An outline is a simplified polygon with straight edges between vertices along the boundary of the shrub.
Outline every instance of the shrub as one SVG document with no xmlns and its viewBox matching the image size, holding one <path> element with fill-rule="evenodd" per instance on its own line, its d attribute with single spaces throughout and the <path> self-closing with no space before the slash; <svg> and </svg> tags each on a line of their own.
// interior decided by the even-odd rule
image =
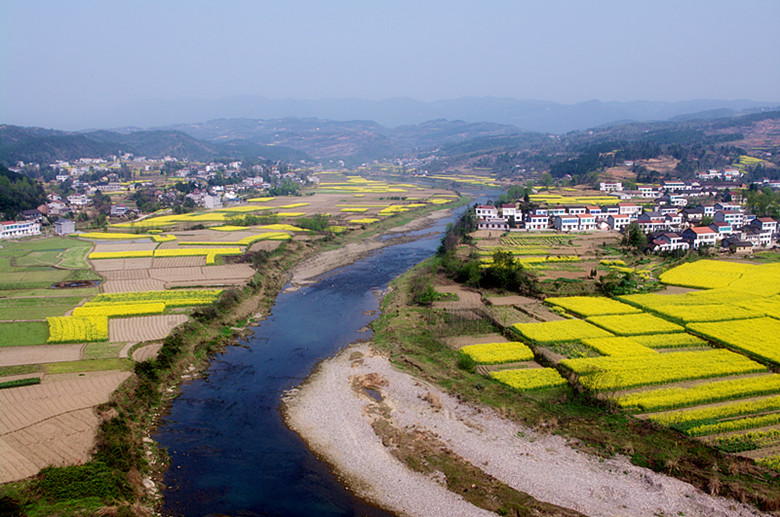
<svg viewBox="0 0 780 517">
<path fill-rule="evenodd" d="M 48 467 L 42 470 L 37 479 L 33 482 L 38 492 L 48 501 L 56 502 L 96 497 L 104 502 L 109 503 L 125 499 L 131 496 L 131 490 L 129 485 L 122 475 L 103 462 L 95 461 L 82 465 L 63 467 Z"/>
</svg>

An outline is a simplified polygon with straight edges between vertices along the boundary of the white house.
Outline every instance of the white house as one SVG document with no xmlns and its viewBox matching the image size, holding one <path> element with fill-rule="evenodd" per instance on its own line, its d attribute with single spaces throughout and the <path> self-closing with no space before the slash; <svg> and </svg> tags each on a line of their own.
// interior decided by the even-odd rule
<svg viewBox="0 0 780 517">
<path fill-rule="evenodd" d="M 777 227 L 778 223 L 772 218 L 764 217 L 756 218 L 749 224 L 758 228 L 761 230 L 769 231 L 773 234 L 777 234 Z"/>
<path fill-rule="evenodd" d="M 618 203 L 619 211 L 619 215 L 627 215 L 633 218 L 637 217 L 642 211 L 642 208 L 638 205 L 634 203 Z"/>
<path fill-rule="evenodd" d="M 655 198 L 660 196 L 660 192 L 655 189 L 654 187 L 650 186 L 638 186 L 637 188 L 642 198 Z"/>
<path fill-rule="evenodd" d="M 501 208 L 501 216 L 506 220 L 512 219 L 516 222 L 522 222 L 522 211 L 518 210 L 514 204 L 504 204 Z"/>
<path fill-rule="evenodd" d="M 555 217 L 554 222 L 554 226 L 556 230 L 561 231 L 574 231 L 579 229 L 579 217 L 576 215 L 560 215 Z"/>
<path fill-rule="evenodd" d="M 714 222 L 721 222 L 726 223 L 734 227 L 739 227 L 745 225 L 747 222 L 747 218 L 745 214 L 740 211 L 716 211 L 714 215 Z"/>
<path fill-rule="evenodd" d="M 622 182 L 600 182 L 600 191 L 609 192 L 618 191 L 622 191 L 623 187 Z"/>
<path fill-rule="evenodd" d="M 217 209 L 222 208 L 222 202 L 220 198 L 221 197 L 209 195 L 203 195 L 202 200 L 203 206 L 208 209 Z"/>
<path fill-rule="evenodd" d="M 75 223 L 71 220 L 63 218 L 59 218 L 54 224 L 54 232 L 58 235 L 69 235 L 75 232 Z"/>
<path fill-rule="evenodd" d="M 624 215 L 618 214 L 611 215 L 610 214 L 607 219 L 607 222 L 610 228 L 614 230 L 621 230 L 630 224 L 631 220 L 630 216 L 623 214 Z"/>
<path fill-rule="evenodd" d="M 652 241 L 652 250 L 657 252 L 670 251 L 674 251 L 680 249 L 685 250 L 689 249 L 689 243 L 684 240 L 682 236 L 676 233 L 671 232 L 660 235 Z"/>
<path fill-rule="evenodd" d="M 708 227 L 693 227 L 685 230 L 682 235 L 684 239 L 690 243 L 691 247 L 697 249 L 704 245 L 712 246 L 716 244 L 718 234 L 712 229 Z"/>
<path fill-rule="evenodd" d="M 35 221 L 22 221 L 18 222 L 14 221 L 6 221 L 0 223 L 0 239 L 7 239 L 21 237 L 31 236 L 40 234 L 41 224 Z"/>
<path fill-rule="evenodd" d="M 525 224 L 525 228 L 531 230 L 541 230 L 549 228 L 549 216 L 545 214 L 530 214 L 527 218 Z"/>
<path fill-rule="evenodd" d="M 588 214 L 578 214 L 577 216 L 579 220 L 579 230 L 584 231 L 591 231 L 596 229 L 596 225 L 595 216 Z"/>
<path fill-rule="evenodd" d="M 498 210 L 495 206 L 491 205 L 477 205 L 475 209 L 475 214 L 478 219 L 486 219 L 490 218 L 493 219 L 498 218 Z"/>
</svg>

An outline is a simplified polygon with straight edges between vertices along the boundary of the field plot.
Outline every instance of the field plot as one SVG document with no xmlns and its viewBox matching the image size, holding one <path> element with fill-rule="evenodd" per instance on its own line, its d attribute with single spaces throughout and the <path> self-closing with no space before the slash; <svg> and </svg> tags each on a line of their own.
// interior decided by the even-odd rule
<svg viewBox="0 0 780 517">
<path fill-rule="evenodd" d="M 765 317 L 753 319 L 743 319 L 735 321 L 707 323 L 694 323 L 688 326 L 694 332 L 712 340 L 724 344 L 730 348 L 744 352 L 750 355 L 770 362 L 776 365 L 780 365 L 780 321 L 773 318 Z"/>
<path fill-rule="evenodd" d="M 157 248 L 158 244 L 150 241 L 135 241 L 133 242 L 100 242 L 96 243 L 92 252 L 93 253 L 120 253 L 138 251 L 151 251 Z"/>
<path fill-rule="evenodd" d="M 149 271 L 146 269 L 119 269 L 115 270 L 101 271 L 102 276 L 108 281 L 127 280 L 144 280 L 149 279 Z"/>
<path fill-rule="evenodd" d="M 169 314 L 165 315 L 145 316 L 126 318 L 113 319 L 109 321 L 109 331 L 110 341 L 115 342 L 140 342 L 164 339 L 175 327 L 187 321 L 188 316 L 183 314 Z"/>
<path fill-rule="evenodd" d="M 61 344 L 57 345 L 35 345 L 14 347 L 0 348 L 0 366 L 16 366 L 28 364 L 39 364 L 66 361 L 77 361 L 81 358 L 82 350 L 85 348 L 83 344 Z"/>
<path fill-rule="evenodd" d="M 0 452 L 4 460 L 0 463 L 0 482 L 7 482 L 34 475 L 42 468 L 48 465 L 74 464 L 88 460 L 88 453 L 94 442 L 94 437 L 99 421 L 93 410 L 94 406 L 107 401 L 110 395 L 130 374 L 126 372 L 101 372 L 67 380 L 47 382 L 40 385 L 0 390 Z"/>
<path fill-rule="evenodd" d="M 536 343 L 543 344 L 561 342 L 579 342 L 587 338 L 591 338 L 612 337 L 614 335 L 607 331 L 581 320 L 575 319 L 554 321 L 539 323 L 521 323 L 513 325 L 512 329 L 525 338 Z"/>
<path fill-rule="evenodd" d="M 766 367 L 736 353 L 721 349 L 717 350 L 688 352 L 673 352 L 649 355 L 609 356 L 568 359 L 561 361 L 562 365 L 581 377 L 578 381 L 585 387 L 594 391 L 610 391 L 696 379 L 760 372 L 767 371 Z"/>
<path fill-rule="evenodd" d="M 504 342 L 502 343 L 485 343 L 468 345 L 461 348 L 460 352 L 470 357 L 478 364 L 497 364 L 513 362 L 521 362 L 533 360 L 534 356 L 530 348 L 523 344 L 518 342 Z"/>
<path fill-rule="evenodd" d="M 45 344 L 48 337 L 48 329 L 45 322 L 31 321 L 18 322 L 0 323 L 0 347 L 7 347 L 33 345 Z"/>
<path fill-rule="evenodd" d="M 189 256 L 187 257 L 154 257 L 152 263 L 152 268 L 169 268 L 192 267 L 206 266 L 206 256 Z"/>
<path fill-rule="evenodd" d="M 152 279 L 164 282 L 166 288 L 177 287 L 245 284 L 253 276 L 255 272 L 249 264 L 234 264 L 232 265 L 176 268 L 157 268 L 149 272 Z"/>
<path fill-rule="evenodd" d="M 545 300 L 548 304 L 561 307 L 574 314 L 583 317 L 602 315 L 625 314 L 640 313 L 639 309 L 613 299 L 602 297 L 573 296 L 571 297 L 552 297 Z"/>
<path fill-rule="evenodd" d="M 157 290 L 164 289 L 166 286 L 164 281 L 148 278 L 144 279 L 132 280 L 110 280 L 105 282 L 100 286 L 103 293 L 111 293 L 132 291 L 141 292 L 151 290 Z"/>
<path fill-rule="evenodd" d="M 563 386 L 567 385 L 567 381 L 553 368 L 534 368 L 530 369 L 510 369 L 491 372 L 489 376 L 511 387 L 521 390 L 536 390 Z"/>
<path fill-rule="evenodd" d="M 348 214 L 342 214 L 336 204 L 355 203 L 353 187 L 359 188 L 367 213 L 376 221 L 418 208 L 449 203 L 459 199 L 451 191 L 371 182 L 357 177 L 342 178 L 348 190 L 299 198 L 261 198 L 249 204 L 218 211 L 155 217 L 115 226 L 131 230 L 86 233 L 80 238 L 33 239 L 3 245 L 0 254 L 0 382 L 24 375 L 43 379 L 39 385 L 0 389 L 0 482 L 17 480 L 35 474 L 44 466 L 87 462 L 98 422 L 93 406 L 104 402 L 133 369 L 133 362 L 152 358 L 160 351 L 161 342 L 174 328 L 187 321 L 189 308 L 210 303 L 221 294 L 223 286 L 242 286 L 257 273 L 250 264 L 227 255 L 241 255 L 249 249 L 274 250 L 288 240 L 307 240 L 314 234 L 302 226 L 323 225 L 321 214 L 331 214 L 324 222 L 347 229 Z M 102 280 L 85 289 L 49 289 L 56 283 L 68 280 Z M 136 234 L 133 230 L 166 228 L 164 233 Z M 197 225 L 221 225 L 222 229 L 191 229 Z M 135 343 L 142 343 L 130 359 L 125 357 Z M 392 192 L 393 202 L 378 200 Z M 412 191 L 416 200 L 405 198 Z"/>
<path fill-rule="evenodd" d="M 656 334 L 680 332 L 684 332 L 684 328 L 678 325 L 652 315 L 640 313 L 641 314 L 628 314 L 597 316 L 588 318 L 587 321 L 617 335 L 629 335 Z"/>
<path fill-rule="evenodd" d="M 701 437 L 728 452 L 740 452 L 772 466 L 778 445 L 774 430 L 780 423 L 780 376 L 767 370 L 780 364 L 780 264 L 759 265 L 704 260 L 684 264 L 661 275 L 662 282 L 703 289 L 673 294 L 638 294 L 619 297 L 621 307 L 632 306 L 633 313 L 613 314 L 606 312 L 617 301 L 594 298 L 550 298 L 545 302 L 586 318 L 561 321 L 553 328 L 550 323 L 519 324 L 513 325 L 522 338 L 532 345 L 572 352 L 558 364 L 576 375 L 580 384 L 598 396 L 610 398 L 629 411 L 694 437 Z M 619 337 L 586 335 L 586 321 Z M 576 342 L 580 344 L 561 348 L 561 342 Z M 605 315 L 593 315 L 603 310 Z"/>
<path fill-rule="evenodd" d="M 143 258 L 122 258 L 95 260 L 91 262 L 93 267 L 96 272 L 101 273 L 105 271 L 127 270 L 136 269 L 149 269 L 152 267 L 153 261 L 152 257 L 147 257 Z"/>
</svg>

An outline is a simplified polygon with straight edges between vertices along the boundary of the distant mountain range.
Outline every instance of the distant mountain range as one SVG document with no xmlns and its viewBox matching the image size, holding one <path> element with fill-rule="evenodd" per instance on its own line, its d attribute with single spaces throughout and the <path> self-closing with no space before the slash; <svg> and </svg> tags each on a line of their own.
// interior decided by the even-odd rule
<svg viewBox="0 0 780 517">
<path fill-rule="evenodd" d="M 57 159 L 72 160 L 81 157 L 99 157 L 127 152 L 151 158 L 170 156 L 183 160 L 206 161 L 217 158 L 282 160 L 289 162 L 318 159 L 345 159 L 352 163 L 397 155 L 420 149 L 428 150 L 444 144 L 454 144 L 477 138 L 495 137 L 522 133 L 516 128 L 500 124 L 455 122 L 441 120 L 390 129 L 373 122 L 358 121 L 344 122 L 308 118 L 302 119 L 291 118 L 275 120 L 221 119 L 198 124 L 186 124 L 150 130 L 126 128 L 110 131 L 102 130 L 79 133 L 6 125 L 0 127 L 0 161 L 13 165 L 18 161 L 48 163 Z"/>
<path fill-rule="evenodd" d="M 135 127 L 81 132 L 70 132 L 6 125 L 0 126 L 0 161 L 11 166 L 18 161 L 48 163 L 58 159 L 71 160 L 82 157 L 99 157 L 126 152 L 151 158 L 170 156 L 184 160 L 207 161 L 219 158 L 250 160 L 259 158 L 289 162 L 343 160 L 350 165 L 417 152 L 429 152 L 440 147 L 445 155 L 479 153 L 489 149 L 516 152 L 526 144 L 538 150 L 563 140 L 616 139 L 659 138 L 672 131 L 675 141 L 682 141 L 682 132 L 689 139 L 703 139 L 704 131 L 719 132 L 718 125 L 748 124 L 768 116 L 776 118 L 777 112 L 752 108 L 737 115 L 731 108 L 716 108 L 695 113 L 680 114 L 664 122 L 626 122 L 594 126 L 590 129 L 557 136 L 546 132 L 529 132 L 509 124 L 440 119 L 391 127 L 364 120 L 341 121 L 318 118 L 282 118 L 278 119 L 220 118 L 204 122 L 163 126 L 148 130 Z M 661 108 L 647 105 L 643 109 L 647 112 Z M 689 108 L 705 106 L 689 104 Z"/>
<path fill-rule="evenodd" d="M 748 110 L 780 106 L 777 102 L 757 102 L 749 100 L 694 100 L 679 102 L 636 101 L 632 102 L 604 102 L 596 100 L 574 104 L 563 104 L 549 101 L 521 100 L 510 98 L 474 97 L 425 102 L 409 98 L 397 98 L 381 100 L 339 99 L 304 100 L 296 99 L 268 99 L 261 96 L 237 96 L 212 100 L 190 99 L 172 101 L 154 100 L 138 101 L 106 109 L 75 113 L 71 116 L 79 123 L 75 127 L 115 127 L 120 124 L 147 128 L 217 119 L 245 118 L 254 119 L 316 118 L 337 121 L 371 121 L 389 128 L 418 124 L 432 120 L 459 120 L 472 123 L 485 122 L 514 126 L 525 131 L 549 132 L 558 134 L 626 121 L 664 121 L 675 117 L 720 110 L 720 117 Z"/>
</svg>

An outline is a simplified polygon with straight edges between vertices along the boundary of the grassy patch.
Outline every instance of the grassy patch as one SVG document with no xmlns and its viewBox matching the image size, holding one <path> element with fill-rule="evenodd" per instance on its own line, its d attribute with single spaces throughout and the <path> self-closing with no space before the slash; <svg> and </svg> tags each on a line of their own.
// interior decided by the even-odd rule
<svg viewBox="0 0 780 517">
<path fill-rule="evenodd" d="M 97 342 L 93 343 L 88 343 L 85 348 L 83 354 L 83 359 L 104 359 L 117 358 L 119 353 L 123 347 L 125 343 L 114 344 L 107 342 Z"/>
<path fill-rule="evenodd" d="M 111 358 L 106 359 L 95 359 L 53 363 L 48 363 L 43 366 L 43 370 L 48 374 L 79 373 L 86 372 L 111 370 L 132 371 L 133 367 L 133 361 L 129 359 Z"/>
<path fill-rule="evenodd" d="M 15 365 L 13 366 L 6 366 L 0 367 L 0 378 L 8 376 L 17 375 L 21 375 L 33 373 L 37 373 L 42 371 L 41 365 Z"/>
<path fill-rule="evenodd" d="M 92 280 L 102 280 L 102 277 L 97 274 L 89 269 L 77 269 L 69 271 L 71 272 L 66 276 L 66 281 L 73 282 L 77 281 Z"/>
<path fill-rule="evenodd" d="M 56 282 L 63 281 L 73 274 L 84 276 L 76 279 L 100 279 L 90 269 L 84 258 L 93 244 L 74 239 L 57 237 L 40 239 L 32 239 L 24 241 L 5 244 L 0 253 L 0 290 L 45 288 Z M 52 268 L 54 265 L 72 269 L 73 271 Z"/>
<path fill-rule="evenodd" d="M 58 264 L 62 267 L 73 269 L 89 269 L 89 266 L 86 260 L 86 256 L 92 247 L 90 243 L 86 245 L 73 246 L 65 250 L 60 254 L 61 262 Z M 75 242 L 82 244 L 80 240 Z"/>
<path fill-rule="evenodd" d="M 16 258 L 15 263 L 16 266 L 50 266 L 57 265 L 60 261 L 59 256 L 61 251 L 53 250 L 49 250 L 45 251 L 32 251 L 22 256 Z"/>
<path fill-rule="evenodd" d="M 87 288 L 59 289 L 44 288 L 40 289 L 0 289 L 0 299 L 7 298 L 39 297 L 54 298 L 77 296 L 83 298 L 93 296 L 99 293 L 99 287 L 91 287 Z"/>
<path fill-rule="evenodd" d="M 70 273 L 70 271 L 51 268 L 31 267 L 27 268 L 14 268 L 9 271 L 0 273 L 0 289 L 35 289 L 46 288 L 57 282 L 65 280 Z"/>
<path fill-rule="evenodd" d="M 44 322 L 9 322 L 7 323 L 0 323 L 0 347 L 11 346 L 39 345 L 46 344 L 48 337 L 48 325 Z"/>
<path fill-rule="evenodd" d="M 62 316 L 67 311 L 73 308 L 85 299 L 81 297 L 58 297 L 54 298 L 12 298 L 0 299 L 0 320 L 24 320 L 41 319 L 51 316 Z"/>
<path fill-rule="evenodd" d="M 754 253 L 754 258 L 760 262 L 767 263 L 780 262 L 780 253 L 773 251 L 762 251 Z"/>
</svg>

